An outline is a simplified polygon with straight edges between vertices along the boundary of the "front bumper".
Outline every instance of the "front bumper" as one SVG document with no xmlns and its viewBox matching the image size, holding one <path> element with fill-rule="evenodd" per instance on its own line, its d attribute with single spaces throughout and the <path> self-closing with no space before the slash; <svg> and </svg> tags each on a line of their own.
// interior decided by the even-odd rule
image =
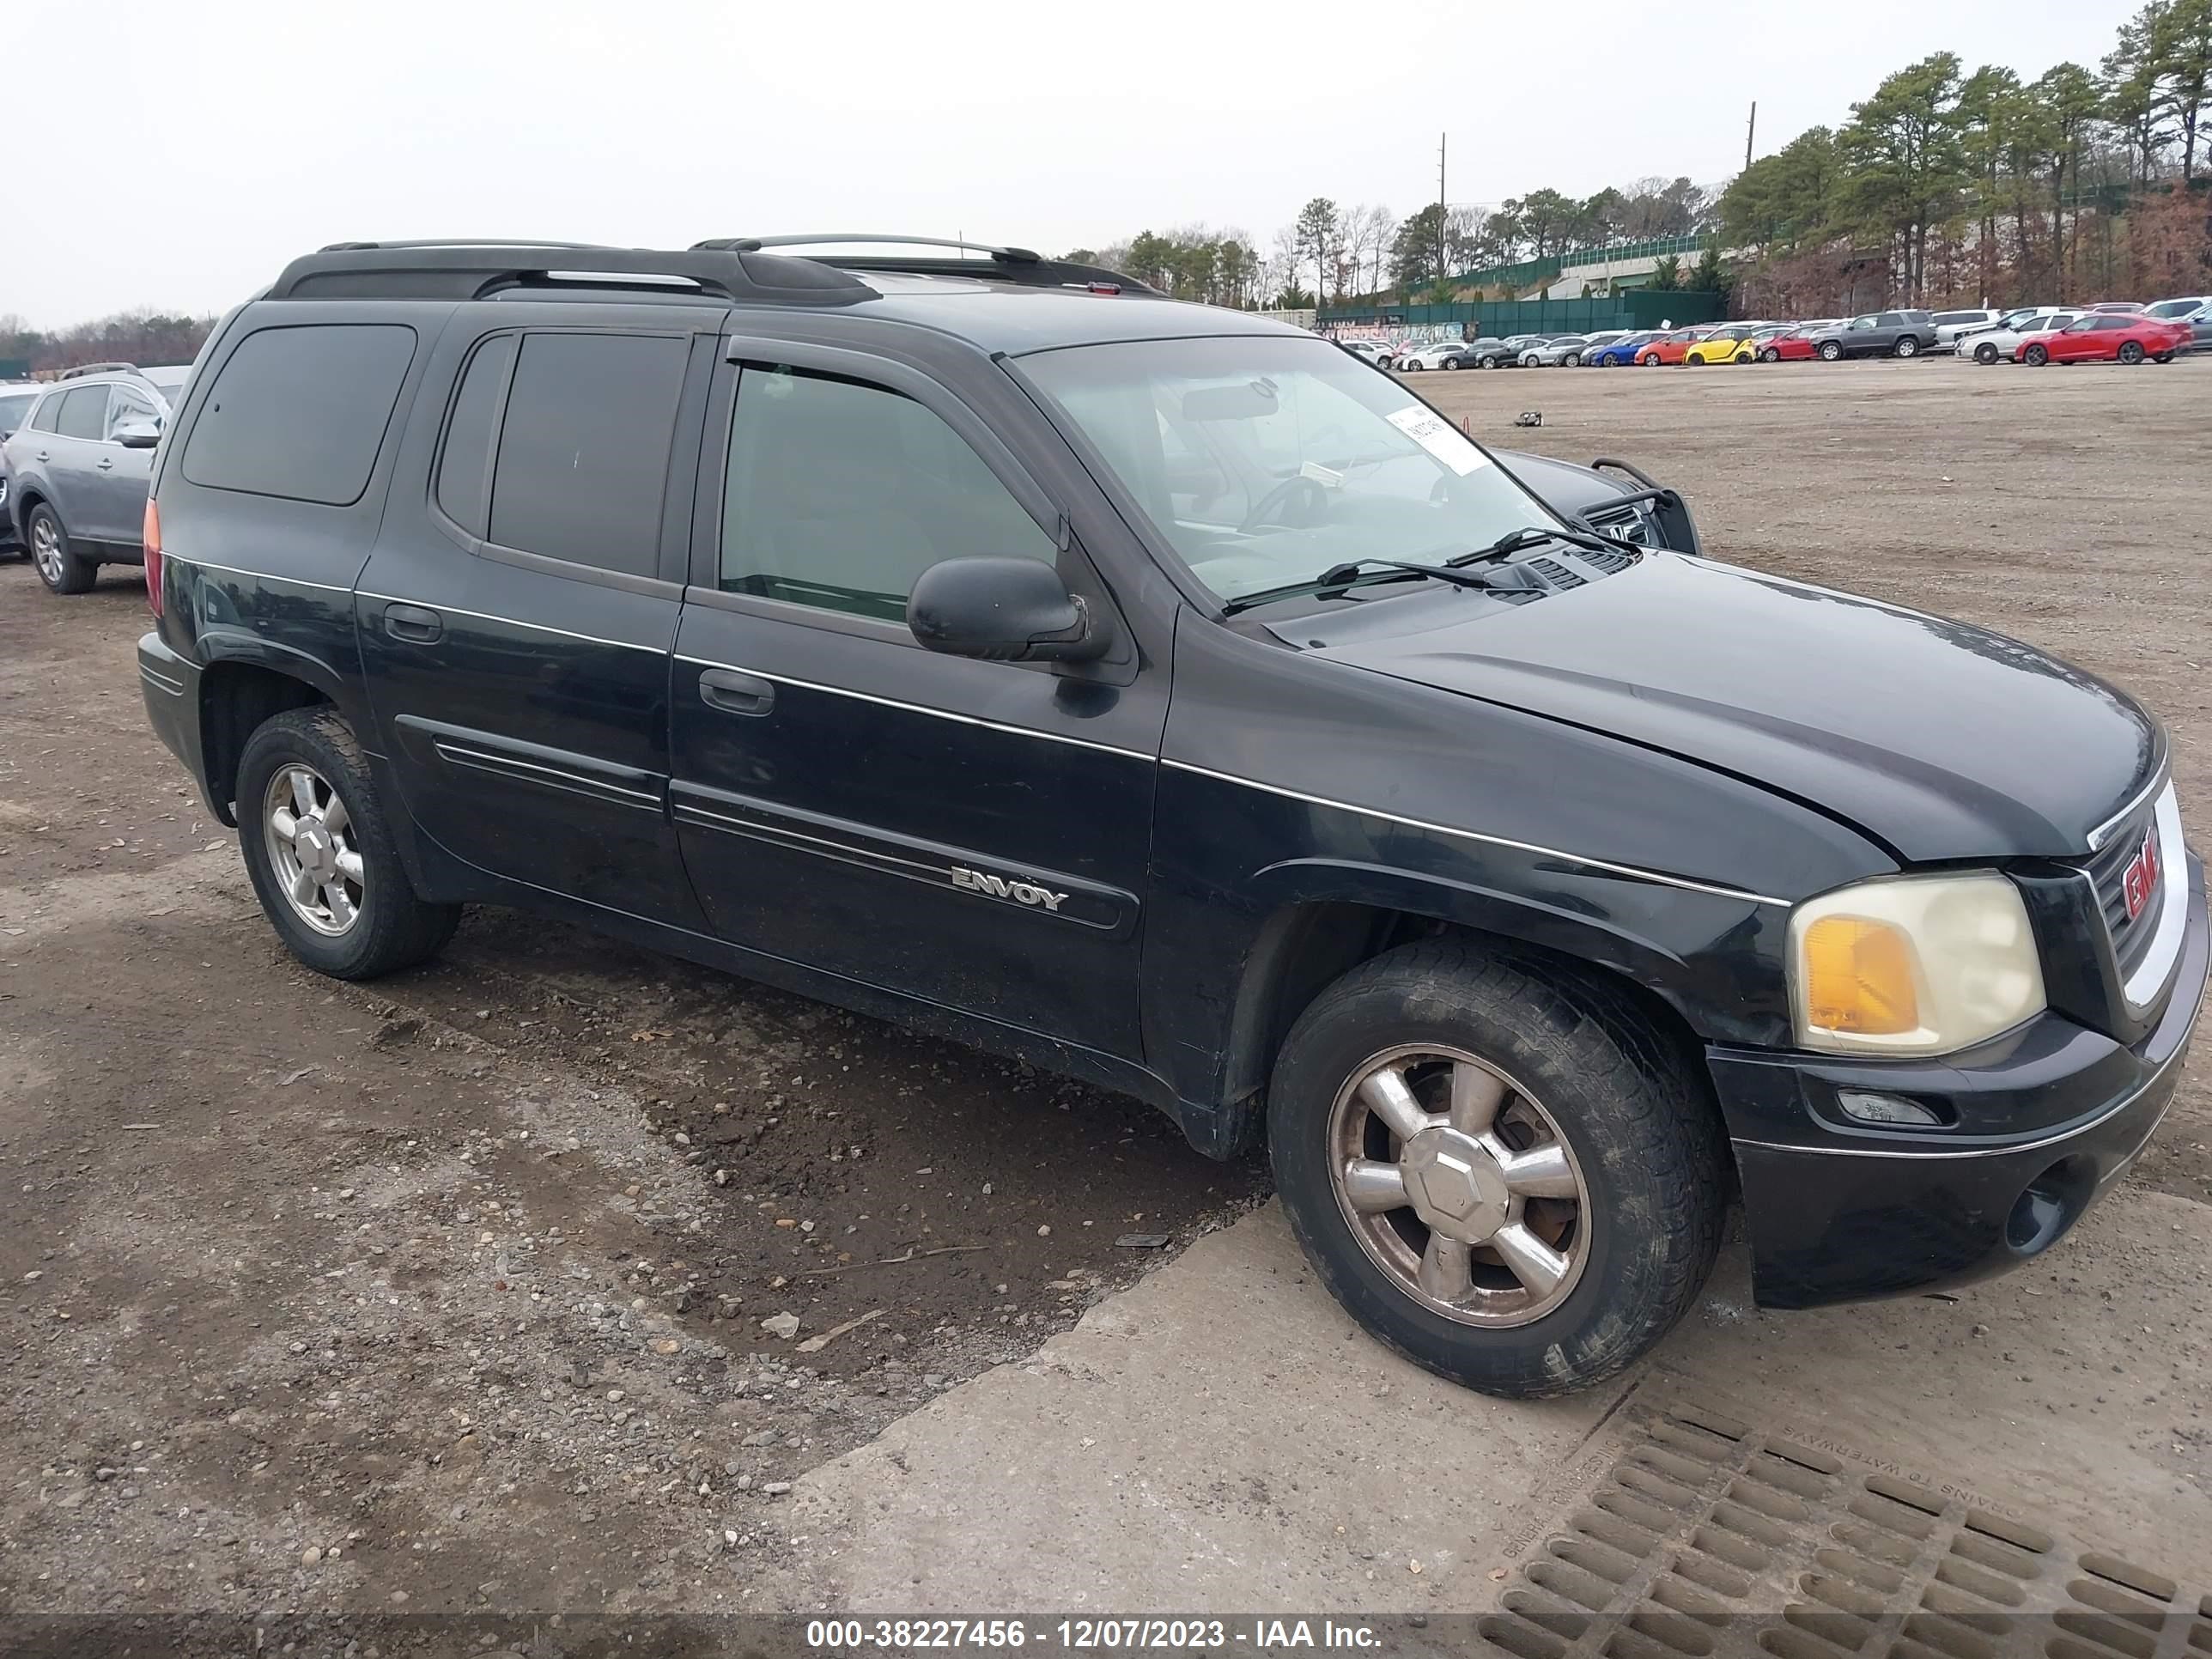
<svg viewBox="0 0 2212 1659">
<path fill-rule="evenodd" d="M 2015 1267 L 2055 1243 L 2128 1169 L 2164 1115 L 2179 1079 L 2208 979 L 2208 926 L 2203 865 L 2191 856 L 2185 939 L 2167 1001 L 2148 1035 L 2130 1048 L 2051 1012 L 1970 1054 L 1938 1060 L 1859 1060 L 1714 1048 L 1708 1055 L 1742 1182 L 1757 1301 L 1767 1307 L 1799 1308 L 1974 1280 Z M 1950 1131 L 1888 1132 L 1856 1123 L 1837 1103 L 1841 1089 L 1899 1097 L 1930 1106 L 1952 1121 Z"/>
</svg>

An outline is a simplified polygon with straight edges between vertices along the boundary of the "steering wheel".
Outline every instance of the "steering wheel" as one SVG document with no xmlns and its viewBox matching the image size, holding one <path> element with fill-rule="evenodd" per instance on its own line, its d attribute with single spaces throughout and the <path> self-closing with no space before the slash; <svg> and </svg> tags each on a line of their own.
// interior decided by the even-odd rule
<svg viewBox="0 0 2212 1659">
<path fill-rule="evenodd" d="M 1240 532 L 1249 532 L 1273 520 L 1286 527 L 1304 527 L 1320 522 L 1328 510 L 1327 491 L 1318 481 L 1302 473 L 1284 480 L 1261 496 L 1237 526 Z M 1294 503 L 1299 503 L 1295 517 L 1276 517 L 1291 508 Z"/>
</svg>

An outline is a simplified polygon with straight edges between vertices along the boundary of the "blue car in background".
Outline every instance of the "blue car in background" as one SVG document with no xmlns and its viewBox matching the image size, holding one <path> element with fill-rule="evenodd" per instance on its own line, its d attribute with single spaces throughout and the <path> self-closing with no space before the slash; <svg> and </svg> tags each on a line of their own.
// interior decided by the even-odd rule
<svg viewBox="0 0 2212 1659">
<path fill-rule="evenodd" d="M 1655 336 L 1650 331 L 1632 332 L 1597 349 L 1585 354 L 1582 362 L 1585 367 L 1614 367 L 1632 365 L 1635 362 L 1637 350 Z"/>
</svg>

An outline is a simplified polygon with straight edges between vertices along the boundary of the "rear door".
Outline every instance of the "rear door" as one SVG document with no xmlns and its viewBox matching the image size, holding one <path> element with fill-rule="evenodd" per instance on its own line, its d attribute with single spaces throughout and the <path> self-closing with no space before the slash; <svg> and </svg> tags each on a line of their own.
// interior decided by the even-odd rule
<svg viewBox="0 0 2212 1659">
<path fill-rule="evenodd" d="M 419 439 L 414 427 L 387 516 L 356 593 L 356 630 L 381 743 L 416 825 L 447 854 L 477 870 L 628 915 L 695 929 L 701 922 L 667 819 L 669 654 L 676 633 L 699 428 L 722 312 L 707 307 L 520 303 L 464 307 L 439 344 L 413 419 L 435 429 Z"/>
<path fill-rule="evenodd" d="M 109 388 L 105 383 L 73 387 L 61 395 L 52 432 L 40 434 L 34 454 L 46 479 L 49 495 L 70 536 L 92 540 L 107 539 L 112 532 L 104 527 L 98 463 L 104 457 Z"/>
<path fill-rule="evenodd" d="M 1156 763 L 1167 702 L 1166 641 L 1144 660 L 1123 624 L 1116 658 L 1077 673 L 925 652 L 904 624 L 905 599 L 920 571 L 944 558 L 984 555 L 1049 561 L 1100 615 L 1119 616 L 1083 550 L 1086 513 L 1036 482 L 1073 459 L 1008 378 L 977 357 L 957 396 L 921 368 L 839 350 L 757 339 L 735 341 L 708 437 L 694 566 L 672 684 L 675 811 L 686 861 L 716 931 L 735 945 L 1127 1059 L 1139 1054 L 1138 965 Z"/>
</svg>

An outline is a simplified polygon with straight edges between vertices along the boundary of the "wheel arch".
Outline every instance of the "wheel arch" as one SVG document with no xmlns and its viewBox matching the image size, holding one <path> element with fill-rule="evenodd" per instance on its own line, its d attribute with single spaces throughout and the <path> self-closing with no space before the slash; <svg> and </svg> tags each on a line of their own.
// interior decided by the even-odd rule
<svg viewBox="0 0 2212 1659">
<path fill-rule="evenodd" d="M 312 658 L 264 645 L 265 653 L 216 653 L 199 676 L 199 715 L 205 792 L 211 808 L 225 824 L 235 826 L 234 799 L 238 766 L 248 738 L 267 720 L 294 708 L 339 703 L 335 676 Z"/>
<path fill-rule="evenodd" d="M 1589 918 L 1572 916 L 1500 894 L 1379 869 L 1303 860 L 1264 872 L 1275 900 L 1251 938 L 1231 1005 L 1221 1061 L 1213 1148 L 1221 1156 L 1252 1146 L 1260 1134 L 1266 1085 L 1276 1056 L 1300 1014 L 1328 986 L 1356 966 L 1401 944 L 1426 936 L 1468 939 L 1553 976 L 1569 976 L 1621 995 L 1680 1054 L 1692 1076 L 1705 1079 L 1704 1047 L 1688 1010 L 1682 962 L 1648 943 Z"/>
</svg>

